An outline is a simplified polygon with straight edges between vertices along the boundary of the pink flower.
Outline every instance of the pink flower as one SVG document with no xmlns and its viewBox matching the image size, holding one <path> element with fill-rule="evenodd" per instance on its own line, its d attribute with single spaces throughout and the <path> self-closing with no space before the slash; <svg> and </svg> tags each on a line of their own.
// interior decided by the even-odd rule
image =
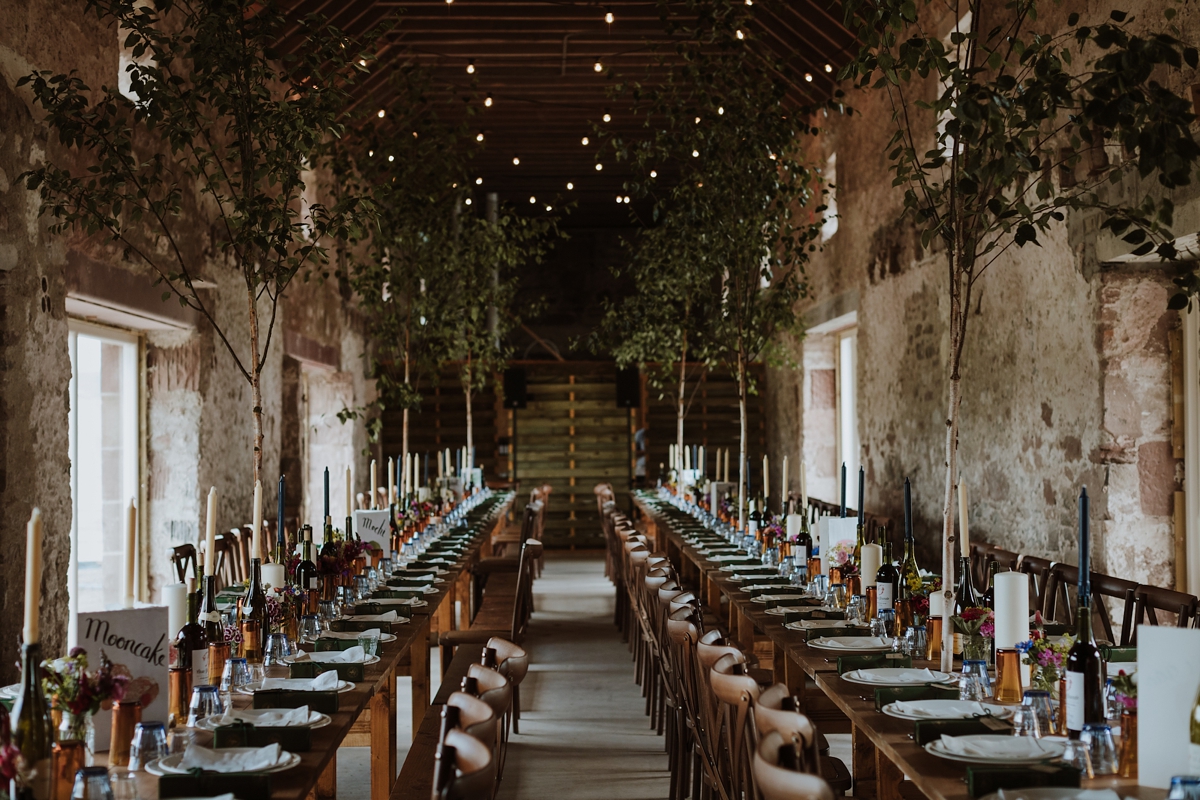
<svg viewBox="0 0 1200 800">
<path fill-rule="evenodd" d="M 18 766 L 18 761 L 20 757 L 20 751 L 14 746 L 10 744 L 0 746 L 0 776 L 7 780 L 12 780 L 17 776 Z"/>
</svg>

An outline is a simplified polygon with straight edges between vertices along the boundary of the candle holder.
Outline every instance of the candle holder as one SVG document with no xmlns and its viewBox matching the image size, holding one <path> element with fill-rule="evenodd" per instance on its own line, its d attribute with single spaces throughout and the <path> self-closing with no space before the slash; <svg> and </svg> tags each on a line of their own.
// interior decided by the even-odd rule
<svg viewBox="0 0 1200 800">
<path fill-rule="evenodd" d="M 223 672 L 225 664 L 231 656 L 231 645 L 225 641 L 218 643 L 210 643 L 208 650 L 208 678 L 207 683 L 211 685 L 219 685 Z"/>
<path fill-rule="evenodd" d="M 995 699 L 1001 703 L 1019 703 L 1022 699 L 1022 681 L 1021 676 L 1020 653 L 1014 648 L 996 648 L 996 664 L 997 678 L 995 692 Z"/>
<path fill-rule="evenodd" d="M 861 575 L 854 574 L 846 577 L 847 591 L 847 595 L 862 595 L 862 579 Z"/>
<path fill-rule="evenodd" d="M 128 766 L 133 735 L 136 725 L 141 722 L 142 706 L 140 702 L 134 701 L 119 701 L 113 704 L 111 736 L 109 755 L 109 766 Z"/>
<path fill-rule="evenodd" d="M 925 655 L 926 660 L 939 660 L 941 657 L 941 647 L 943 618 L 939 616 L 929 616 L 926 621 L 927 635 L 927 641 Z"/>
<path fill-rule="evenodd" d="M 877 586 L 868 586 L 865 591 L 866 605 L 866 617 L 868 621 L 873 620 L 877 613 L 877 605 L 878 591 Z"/>
<path fill-rule="evenodd" d="M 187 718 L 189 701 L 191 696 L 192 682 L 192 672 L 190 668 L 173 667 L 169 669 L 168 682 L 169 695 L 168 700 L 168 709 L 169 721 L 172 725 L 179 724 Z"/>
<path fill-rule="evenodd" d="M 77 740 L 67 740 L 53 744 L 52 757 L 52 772 L 50 794 L 51 800 L 71 800 L 73 788 L 77 772 L 86 766 L 86 748 L 84 742 Z"/>
</svg>

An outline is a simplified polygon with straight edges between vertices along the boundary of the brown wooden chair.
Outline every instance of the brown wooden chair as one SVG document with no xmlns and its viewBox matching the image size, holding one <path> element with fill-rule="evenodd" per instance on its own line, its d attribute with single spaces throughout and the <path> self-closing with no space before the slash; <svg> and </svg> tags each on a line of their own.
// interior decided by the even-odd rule
<svg viewBox="0 0 1200 800">
<path fill-rule="evenodd" d="M 1093 629 L 1097 639 L 1103 639 L 1109 643 L 1128 646 L 1133 633 L 1134 594 L 1137 583 L 1093 572 L 1090 577 L 1090 583 L 1093 614 Z M 1061 622 L 1073 626 L 1078 608 L 1077 586 L 1079 578 L 1078 567 L 1056 562 L 1049 572 L 1043 616 L 1047 622 Z M 1114 631 L 1109 603 L 1112 599 L 1123 603 L 1121 630 L 1119 638 Z"/>
<path fill-rule="evenodd" d="M 236 552 L 237 544 L 230 534 L 219 534 L 215 537 L 216 563 L 214 569 L 218 591 L 228 586 L 239 583 L 243 579 L 239 576 L 238 569 L 239 559 Z"/>
<path fill-rule="evenodd" d="M 434 766 L 434 778 L 433 797 L 439 800 L 490 800 L 494 795 L 497 763 L 492 750 L 470 735 L 457 729 L 448 730 L 438 748 Z"/>
<path fill-rule="evenodd" d="M 1053 564 L 1050 560 L 1035 556 L 1024 554 L 1018 560 L 1018 570 L 1030 576 L 1030 603 L 1032 609 L 1041 613 L 1045 617 L 1046 588 L 1050 570 Z"/>
<path fill-rule="evenodd" d="M 171 548 L 170 559 L 179 583 L 186 583 L 189 575 L 194 578 L 200 578 L 197 557 L 197 550 L 195 545 L 189 543 Z"/>
<path fill-rule="evenodd" d="M 1200 613 L 1200 601 L 1194 596 L 1186 593 L 1153 586 L 1139 585 L 1135 591 L 1134 628 L 1128 643 L 1132 646 L 1136 646 L 1136 627 L 1144 623 L 1158 626 L 1160 622 L 1157 611 L 1175 615 L 1174 624 L 1178 627 L 1187 627 Z"/>
<path fill-rule="evenodd" d="M 248 579 L 250 572 L 250 554 L 252 538 L 252 526 L 248 525 L 231 529 L 230 534 L 234 543 L 234 550 L 233 554 L 237 562 L 237 573 L 239 582 Z"/>
<path fill-rule="evenodd" d="M 777 730 L 765 735 L 755 753 L 752 767 L 757 796 L 765 800 L 833 800 L 834 794 L 829 784 L 819 776 L 798 770 L 796 766 L 805 745 L 800 736 L 785 736 L 783 732 Z"/>
</svg>

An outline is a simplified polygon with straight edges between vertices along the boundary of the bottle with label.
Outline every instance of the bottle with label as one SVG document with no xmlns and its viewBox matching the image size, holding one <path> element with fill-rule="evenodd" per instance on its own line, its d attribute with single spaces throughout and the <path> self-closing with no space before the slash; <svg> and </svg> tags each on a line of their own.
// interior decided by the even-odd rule
<svg viewBox="0 0 1200 800">
<path fill-rule="evenodd" d="M 885 539 L 883 543 L 883 556 L 881 565 L 876 573 L 876 605 L 877 611 L 894 609 L 898 594 L 899 573 L 892 562 L 891 543 Z"/>
<path fill-rule="evenodd" d="M 41 653 L 40 643 L 35 641 L 21 645 L 21 691 L 14 704 L 10 718 L 12 722 L 11 743 L 17 747 L 27 766 L 37 769 L 37 773 L 34 778 L 33 797 L 49 797 L 53 734 L 53 729 L 40 677 Z"/>
<path fill-rule="evenodd" d="M 959 560 L 958 572 L 959 576 L 958 584 L 956 588 L 954 614 L 959 617 L 966 608 L 979 607 L 979 601 L 976 595 L 971 574 L 970 561 L 968 556 L 961 556 Z M 954 632 L 953 637 L 953 648 L 956 655 L 962 653 L 962 633 Z"/>
<path fill-rule="evenodd" d="M 988 574 L 987 585 L 982 597 L 982 602 L 985 607 L 994 610 L 995 596 L 995 578 L 998 568 L 998 564 L 993 558 L 988 565 Z"/>
<path fill-rule="evenodd" d="M 915 538 L 909 533 L 905 536 L 903 560 L 900 569 L 902 585 L 908 593 L 919 592 L 922 587 L 922 582 L 915 558 Z"/>
<path fill-rule="evenodd" d="M 331 520 L 327 518 L 325 525 L 318 570 L 321 581 L 321 600 L 336 600 L 336 588 L 340 581 L 340 573 L 338 566 L 340 553 L 338 545 L 335 540 L 334 531 Z"/>
<path fill-rule="evenodd" d="M 207 574 L 202 577 L 201 595 L 202 595 L 198 618 L 198 622 L 203 626 L 207 643 L 216 643 L 225 641 L 221 615 L 216 602 L 216 583 L 215 576 Z"/>
<path fill-rule="evenodd" d="M 862 548 L 865 543 L 865 526 L 863 523 L 863 519 L 860 514 L 859 523 L 856 527 L 856 539 L 853 551 L 852 558 L 856 573 L 861 574 L 862 564 L 861 556 L 862 552 Z"/>
<path fill-rule="evenodd" d="M 317 614 L 320 589 L 320 582 L 318 569 L 313 559 L 313 544 L 311 539 L 312 531 L 311 526 L 305 525 L 302 529 L 302 535 L 300 560 L 297 565 L 293 574 L 294 583 L 305 593 L 305 614 Z"/>
<path fill-rule="evenodd" d="M 1101 723 L 1105 721 L 1104 706 L 1104 668 L 1100 652 L 1093 640 L 1091 611 L 1089 598 L 1080 597 L 1077 620 L 1077 640 L 1067 655 L 1065 671 L 1066 687 L 1066 725 L 1069 738 L 1078 740 L 1087 723 Z"/>
<path fill-rule="evenodd" d="M 255 557 L 251 562 L 251 576 L 249 586 L 243 600 L 241 608 L 242 656 L 250 663 L 257 663 L 261 661 L 267 621 L 266 598 L 261 579 L 261 560 Z"/>
<path fill-rule="evenodd" d="M 1188 775 L 1200 775 L 1200 693 L 1198 693 L 1190 715 L 1190 741 L 1188 750 L 1189 758 Z"/>
<path fill-rule="evenodd" d="M 199 592 L 188 592 L 188 621 L 181 629 L 173 643 L 177 654 L 177 666 L 189 670 L 191 674 L 192 685 L 202 685 L 207 681 L 208 669 L 208 641 L 205 628 L 199 621 L 199 611 L 201 596 Z M 190 702 L 190 690 L 186 695 Z"/>
</svg>

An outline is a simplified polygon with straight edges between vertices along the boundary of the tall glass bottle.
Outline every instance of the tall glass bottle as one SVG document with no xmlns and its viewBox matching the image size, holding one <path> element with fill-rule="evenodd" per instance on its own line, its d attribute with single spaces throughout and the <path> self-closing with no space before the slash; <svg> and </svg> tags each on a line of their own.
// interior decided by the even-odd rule
<svg viewBox="0 0 1200 800">
<path fill-rule="evenodd" d="M 249 585 L 241 607 L 242 656 L 250 663 L 256 663 L 262 660 L 262 649 L 265 638 L 267 621 L 266 604 L 266 595 L 263 589 L 261 578 L 261 559 L 255 558 L 251 560 L 251 576 Z"/>
<path fill-rule="evenodd" d="M 223 641 L 224 637 L 221 614 L 217 607 L 216 599 L 216 581 L 214 575 L 203 575 L 201 593 L 202 595 L 198 618 L 198 622 L 203 626 L 206 638 L 210 644 Z"/>
<path fill-rule="evenodd" d="M 334 536 L 334 532 L 331 520 L 327 518 L 325 525 L 318 569 L 321 580 L 321 600 L 336 600 L 336 588 L 340 579 L 340 573 L 338 569 L 339 560 L 339 549 Z"/>
<path fill-rule="evenodd" d="M 36 769 L 37 773 L 35 780 L 39 786 L 33 787 L 33 797 L 47 797 L 49 793 L 53 731 L 40 677 L 41 649 L 39 641 L 21 645 L 21 693 L 16 699 L 11 713 L 12 727 L 12 742 L 20 751 L 22 757 L 28 766 Z"/>
<path fill-rule="evenodd" d="M 865 543 L 865 537 L 866 533 L 865 529 L 864 518 L 860 515 L 856 529 L 856 540 L 852 557 L 856 572 L 861 573 L 862 562 L 861 558 L 862 548 Z"/>
<path fill-rule="evenodd" d="M 205 628 L 199 621 L 199 608 L 202 595 L 198 592 L 190 592 L 188 596 L 188 611 L 187 622 L 181 629 L 174 642 L 177 653 L 177 665 L 191 672 L 192 685 L 202 685 L 207 681 L 208 667 L 208 639 Z M 186 695 L 190 701 L 190 690 Z"/>
<path fill-rule="evenodd" d="M 313 544 L 311 538 L 312 531 L 311 526 L 305 525 L 302 529 L 301 551 L 300 560 L 295 569 L 293 579 L 296 585 L 304 592 L 305 600 L 305 614 L 317 614 L 320 588 L 319 574 L 317 566 L 313 559 Z"/>
<path fill-rule="evenodd" d="M 921 591 L 922 583 L 918 566 L 915 559 L 915 539 L 909 532 L 905 537 L 903 558 L 900 569 L 901 579 L 903 590 L 910 593 Z"/>
<path fill-rule="evenodd" d="M 1092 621 L 1090 598 L 1081 597 L 1077 614 L 1077 638 L 1066 658 L 1066 725 L 1069 739 L 1079 739 L 1086 724 L 1105 722 L 1103 697 L 1104 671 L 1101 655 L 1093 640 Z"/>
<path fill-rule="evenodd" d="M 883 556 L 882 563 L 876 574 L 876 610 L 894 609 L 898 596 L 899 572 L 892 563 L 891 542 L 885 539 L 883 543 Z"/>
<path fill-rule="evenodd" d="M 801 522 L 800 529 L 795 542 L 794 555 L 797 559 L 803 558 L 805 564 L 812 553 L 812 546 L 813 542 L 809 522 L 809 516 L 805 509 L 800 512 Z"/>
<path fill-rule="evenodd" d="M 995 609 L 995 576 L 998 568 L 998 564 L 993 558 L 988 565 L 988 571 L 987 584 L 982 597 L 982 603 L 984 607 L 991 609 Z"/>
</svg>

